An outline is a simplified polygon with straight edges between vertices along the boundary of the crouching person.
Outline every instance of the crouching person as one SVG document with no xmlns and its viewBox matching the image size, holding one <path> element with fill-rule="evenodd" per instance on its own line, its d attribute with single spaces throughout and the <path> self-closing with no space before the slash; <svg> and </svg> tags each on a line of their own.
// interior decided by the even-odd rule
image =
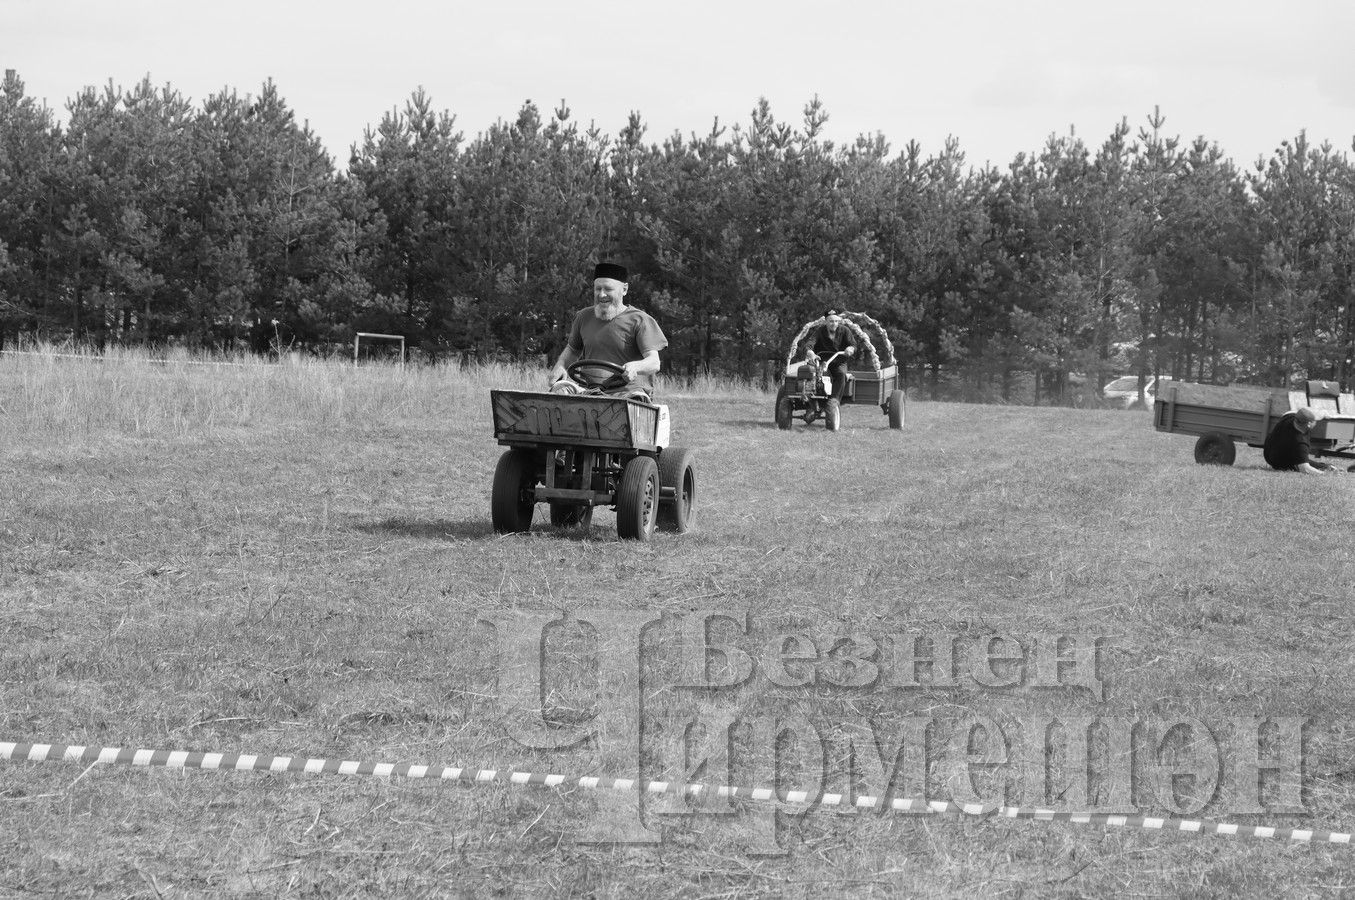
<svg viewBox="0 0 1355 900">
<path fill-rule="evenodd" d="M 1311 458 L 1310 433 L 1320 416 L 1312 408 L 1304 407 L 1281 417 L 1265 440 L 1262 452 L 1267 463 L 1276 470 L 1295 471 L 1305 474 L 1326 474 L 1340 471 L 1328 464 Z"/>
</svg>

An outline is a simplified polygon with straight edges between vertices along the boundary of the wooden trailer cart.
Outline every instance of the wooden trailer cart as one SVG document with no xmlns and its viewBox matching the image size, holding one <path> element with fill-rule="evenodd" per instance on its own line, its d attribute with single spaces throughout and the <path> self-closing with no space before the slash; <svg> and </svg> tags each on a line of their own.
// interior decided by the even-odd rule
<svg viewBox="0 0 1355 900">
<path fill-rule="evenodd" d="M 649 540 L 655 528 L 684 533 L 692 523 L 696 486 L 694 456 L 689 449 L 669 446 L 668 407 L 632 399 L 600 395 L 581 395 L 491 390 L 495 438 L 507 448 L 497 463 L 493 483 L 491 509 L 494 530 L 503 533 L 529 531 L 536 503 L 548 503 L 552 526 L 587 526 L 597 505 L 616 508 L 618 533 L 622 539 Z"/>
<path fill-rule="evenodd" d="M 1309 381 L 1302 392 L 1243 385 L 1220 386 L 1170 381 L 1158 392 L 1153 405 L 1154 427 L 1163 432 L 1197 435 L 1194 453 L 1196 463 L 1230 465 L 1235 461 L 1237 442 L 1260 449 L 1277 421 L 1286 413 L 1303 406 L 1309 406 L 1325 415 L 1309 432 L 1313 455 L 1355 458 L 1355 396 L 1341 393 L 1335 382 Z"/>
</svg>

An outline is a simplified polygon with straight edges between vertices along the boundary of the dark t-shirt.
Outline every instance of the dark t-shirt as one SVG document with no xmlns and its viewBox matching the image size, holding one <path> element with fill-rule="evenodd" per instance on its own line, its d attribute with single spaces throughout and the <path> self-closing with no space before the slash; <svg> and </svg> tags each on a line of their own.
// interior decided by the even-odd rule
<svg viewBox="0 0 1355 900">
<path fill-rule="evenodd" d="M 593 359 L 621 365 L 642 359 L 649 351 L 662 351 L 669 343 L 657 322 L 649 315 L 636 307 L 627 307 L 608 323 L 598 319 L 592 306 L 579 310 L 572 323 L 567 345 L 576 355 L 577 359 Z M 647 388 L 653 388 L 653 377 L 645 373 L 637 377 L 634 384 Z M 600 381 L 611 374 L 600 369 L 596 374 Z"/>
<path fill-rule="evenodd" d="M 1296 413 L 1290 412 L 1281 417 L 1264 442 L 1263 453 L 1266 462 L 1274 469 L 1291 469 L 1310 461 L 1310 440 L 1308 432 L 1300 431 L 1294 424 Z"/>
</svg>

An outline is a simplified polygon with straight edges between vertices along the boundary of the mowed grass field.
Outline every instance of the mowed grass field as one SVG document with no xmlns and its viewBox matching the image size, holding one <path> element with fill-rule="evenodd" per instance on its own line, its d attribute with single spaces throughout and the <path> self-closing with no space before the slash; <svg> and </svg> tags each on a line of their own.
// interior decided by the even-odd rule
<svg viewBox="0 0 1355 900">
<path fill-rule="evenodd" d="M 530 535 L 496 536 L 489 525 L 490 486 L 497 456 L 487 396 L 491 387 L 539 389 L 544 371 L 351 368 L 337 364 L 227 366 L 0 356 L 0 741 L 262 754 L 595 775 L 681 778 L 681 723 L 742 721 L 727 740 L 734 769 L 707 780 L 837 789 L 853 766 L 840 748 L 854 736 L 858 753 L 920 718 L 929 723 L 925 769 L 900 780 L 895 794 L 995 796 L 1019 750 L 969 736 L 971 782 L 960 785 L 951 749 L 964 722 L 1066 719 L 1204 723 L 1185 743 L 1134 730 L 1134 762 L 1106 763 L 1120 745 L 1090 743 L 1092 801 L 1112 790 L 1104 771 L 1127 772 L 1139 812 L 1355 832 L 1355 659 L 1351 652 L 1355 475 L 1320 479 L 1271 473 L 1247 447 L 1231 469 L 1196 466 L 1190 438 L 1155 433 L 1147 413 L 910 402 L 902 433 L 875 408 L 845 408 L 840 434 L 816 426 L 775 429 L 770 395 L 719 382 L 667 387 L 675 441 L 696 451 L 699 484 L 694 531 L 622 544 L 605 509 L 587 530 L 552 530 L 542 506 Z M 646 804 L 643 822 L 663 839 L 650 846 L 587 845 L 579 839 L 626 814 L 626 799 L 586 790 L 330 775 L 220 772 L 0 761 L 0 895 L 125 897 L 594 896 L 1341 896 L 1355 890 L 1355 848 L 1045 822 L 818 809 L 769 824 L 765 804 L 736 802 L 731 815 L 677 814 Z M 546 715 L 569 728 L 606 719 L 595 676 L 612 662 L 595 650 L 614 622 L 653 618 L 637 647 L 644 708 L 607 720 L 640 738 L 602 734 L 571 750 L 534 750 L 515 741 L 496 644 L 511 617 L 548 612 L 586 617 L 592 626 L 557 626 L 543 652 Z M 1263 813 L 1237 815 L 1201 765 L 1216 742 L 1225 765 L 1214 780 L 1237 783 L 1228 729 L 1256 717 L 1304 718 L 1302 811 L 1283 811 L 1274 779 L 1260 789 Z M 1098 642 L 1103 692 L 1037 686 L 1033 659 L 990 663 L 996 685 L 974 678 L 973 652 L 996 634 L 1030 646 L 1068 634 Z M 955 683 L 908 688 L 851 680 L 843 651 L 885 669 L 886 649 L 915 634 L 960 648 Z M 674 673 L 695 610 L 718 610 L 709 641 L 744 647 L 755 671 L 735 688 L 695 688 Z M 767 721 L 812 722 L 825 757 L 785 740 L 782 765 L 768 765 Z M 802 657 L 778 673 L 771 648 L 789 634 Z M 1031 804 L 1041 789 L 1009 789 L 1008 802 Z"/>
</svg>

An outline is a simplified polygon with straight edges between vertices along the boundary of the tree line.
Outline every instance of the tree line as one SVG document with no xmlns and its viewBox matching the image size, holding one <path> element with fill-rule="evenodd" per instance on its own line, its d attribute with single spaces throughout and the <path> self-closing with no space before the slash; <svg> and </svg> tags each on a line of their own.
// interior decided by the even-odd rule
<svg viewBox="0 0 1355 900">
<path fill-rule="evenodd" d="M 935 397 L 1058 400 L 1078 384 L 1125 373 L 1278 385 L 1303 377 L 1349 381 L 1355 353 L 1355 170 L 1346 154 L 1297 135 L 1243 171 L 1213 142 L 1169 136 L 1156 109 L 1135 131 L 1121 121 L 1095 146 L 1070 133 L 999 166 L 970 167 L 956 140 L 927 156 L 914 141 L 895 153 L 880 133 L 840 146 L 822 138 L 828 112 L 813 98 L 796 122 L 781 121 L 761 99 L 745 123 L 652 141 L 638 112 L 616 136 L 579 124 L 564 103 L 544 114 L 533 102 L 469 140 L 420 88 L 356 142 L 342 171 L 269 81 L 256 96 L 225 89 L 195 106 L 168 85 L 88 88 L 67 102 L 64 124 L 9 70 L 0 89 L 0 345 L 26 338 L 270 352 L 348 346 L 356 330 L 401 334 L 426 358 L 554 355 L 575 310 L 588 302 L 588 272 L 599 257 L 624 262 L 633 273 L 630 300 L 656 315 L 669 337 L 667 372 L 754 375 L 810 320 L 829 307 L 865 312 L 887 326 L 911 389 Z"/>
</svg>

